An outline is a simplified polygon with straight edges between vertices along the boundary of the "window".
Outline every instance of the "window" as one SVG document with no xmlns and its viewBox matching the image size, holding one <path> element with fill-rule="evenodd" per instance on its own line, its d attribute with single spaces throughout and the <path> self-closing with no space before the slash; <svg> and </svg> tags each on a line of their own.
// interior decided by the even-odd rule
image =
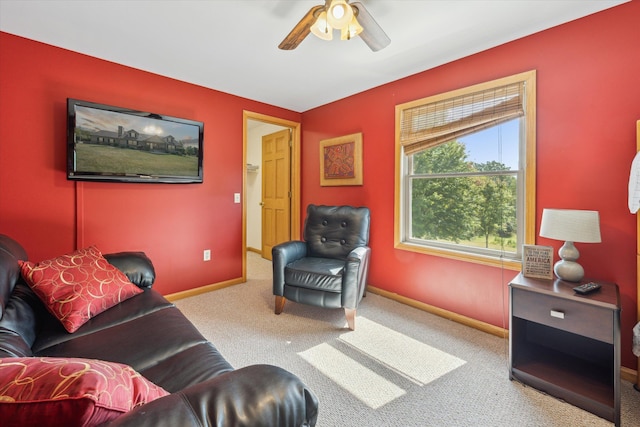
<svg viewBox="0 0 640 427">
<path fill-rule="evenodd" d="M 396 222 L 395 239 L 397 248 L 519 269 L 523 244 L 534 243 L 535 234 L 535 70 L 513 76 L 396 106 Z"/>
</svg>

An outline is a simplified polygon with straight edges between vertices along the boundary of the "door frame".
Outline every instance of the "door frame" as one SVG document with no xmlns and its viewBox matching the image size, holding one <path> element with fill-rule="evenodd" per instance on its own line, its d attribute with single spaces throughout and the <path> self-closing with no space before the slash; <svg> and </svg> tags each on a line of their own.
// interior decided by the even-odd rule
<svg viewBox="0 0 640 427">
<path fill-rule="evenodd" d="M 301 194 L 300 196 L 301 180 L 300 174 L 301 168 L 301 123 L 287 120 L 259 113 L 243 110 L 243 164 L 242 187 L 241 204 L 242 202 L 242 280 L 246 282 L 247 278 L 246 266 L 247 262 L 247 238 L 246 234 L 247 220 L 246 204 L 245 200 L 247 188 L 247 120 L 253 120 L 285 127 L 291 129 L 292 144 L 291 149 L 291 177 L 290 188 L 291 192 L 290 207 L 290 233 L 292 240 L 300 240 L 300 206 Z"/>
</svg>

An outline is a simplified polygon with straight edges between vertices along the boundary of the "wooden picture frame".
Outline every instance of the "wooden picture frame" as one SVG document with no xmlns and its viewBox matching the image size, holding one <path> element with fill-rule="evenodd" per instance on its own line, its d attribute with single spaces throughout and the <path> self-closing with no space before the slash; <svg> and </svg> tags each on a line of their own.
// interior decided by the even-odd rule
<svg viewBox="0 0 640 427">
<path fill-rule="evenodd" d="M 554 258 L 553 251 L 553 247 L 549 246 L 535 245 L 523 245 L 522 266 L 522 272 L 525 277 L 544 279 L 553 279 L 553 264 Z"/>
<path fill-rule="evenodd" d="M 320 141 L 320 186 L 352 186 L 363 185 L 363 173 L 362 162 L 363 140 L 362 133 L 352 134 Z"/>
</svg>

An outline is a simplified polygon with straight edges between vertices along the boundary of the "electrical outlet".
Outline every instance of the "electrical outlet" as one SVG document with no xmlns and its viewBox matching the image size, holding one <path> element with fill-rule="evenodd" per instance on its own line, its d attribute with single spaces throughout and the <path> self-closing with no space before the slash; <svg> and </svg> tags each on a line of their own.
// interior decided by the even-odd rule
<svg viewBox="0 0 640 427">
<path fill-rule="evenodd" d="M 211 259 L 211 251 L 209 249 L 205 249 L 203 253 L 203 260 L 206 261 L 210 261 Z"/>
<path fill-rule="evenodd" d="M 241 202 L 240 193 L 234 193 L 234 203 L 239 203 Z"/>
</svg>

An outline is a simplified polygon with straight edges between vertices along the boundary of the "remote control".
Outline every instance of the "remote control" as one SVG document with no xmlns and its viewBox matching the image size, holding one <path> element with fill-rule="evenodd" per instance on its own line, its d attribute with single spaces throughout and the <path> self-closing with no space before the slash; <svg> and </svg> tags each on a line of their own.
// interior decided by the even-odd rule
<svg viewBox="0 0 640 427">
<path fill-rule="evenodd" d="M 601 288 L 601 285 L 597 283 L 593 282 L 589 282 L 573 288 L 574 291 L 579 294 L 587 294 L 595 291 Z"/>
</svg>

